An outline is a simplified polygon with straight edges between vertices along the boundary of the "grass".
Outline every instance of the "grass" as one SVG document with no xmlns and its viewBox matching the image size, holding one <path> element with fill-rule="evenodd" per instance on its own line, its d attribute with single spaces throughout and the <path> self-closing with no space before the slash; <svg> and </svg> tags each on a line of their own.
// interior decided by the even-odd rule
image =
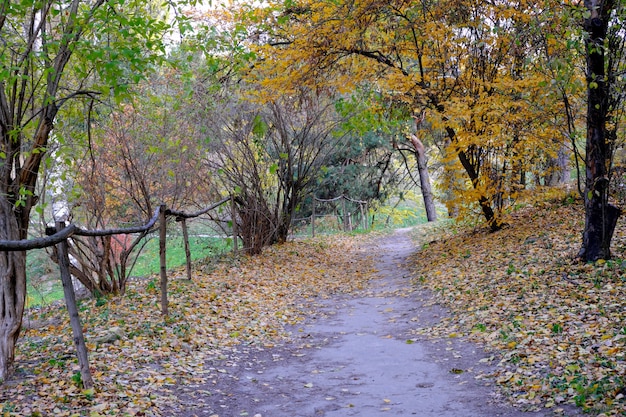
<svg viewBox="0 0 626 417">
<path fill-rule="evenodd" d="M 232 246 L 232 240 L 228 239 L 207 237 L 190 237 L 189 243 L 192 262 L 202 259 L 219 255 L 230 250 Z M 147 276 L 159 272 L 160 267 L 159 248 L 159 239 L 151 238 L 141 252 L 131 274 L 135 276 Z M 166 256 L 166 263 L 168 270 L 185 264 L 186 261 L 183 237 L 173 237 L 167 239 Z"/>
<path fill-rule="evenodd" d="M 63 299 L 64 295 L 57 265 L 51 260 L 44 250 L 34 250 L 27 253 L 27 307 L 32 307 L 49 304 Z M 189 240 L 190 250 L 192 261 L 213 257 L 230 250 L 232 243 L 231 239 L 192 236 Z M 148 276 L 159 272 L 160 268 L 159 247 L 159 240 L 155 238 L 150 238 L 138 257 L 137 261 L 130 273 L 134 276 Z M 182 237 L 171 237 L 167 239 L 166 256 L 166 265 L 169 270 L 185 264 L 186 260 L 183 239 Z"/>
<path fill-rule="evenodd" d="M 26 266 L 27 274 L 27 307 L 49 304 L 63 298 L 63 291 L 57 266 L 44 249 L 31 250 L 27 252 Z"/>
<path fill-rule="evenodd" d="M 63 299 L 64 295 L 60 277 L 58 281 L 51 282 L 49 287 L 43 289 L 39 286 L 34 286 L 30 284 L 27 285 L 27 308 L 50 304 L 56 301 Z"/>
</svg>

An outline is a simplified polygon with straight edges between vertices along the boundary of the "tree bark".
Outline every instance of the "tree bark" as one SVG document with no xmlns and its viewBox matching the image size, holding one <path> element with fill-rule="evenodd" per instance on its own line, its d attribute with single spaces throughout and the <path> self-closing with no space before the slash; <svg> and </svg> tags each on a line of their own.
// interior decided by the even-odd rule
<svg viewBox="0 0 626 417">
<path fill-rule="evenodd" d="M 76 16 L 80 4 L 80 0 L 72 0 L 68 5 L 67 12 L 69 17 L 55 57 L 45 82 L 45 90 L 43 104 L 36 119 L 32 143 L 28 145 L 29 153 L 22 149 L 23 114 L 16 113 L 16 109 L 23 105 L 24 94 L 6 94 L 7 90 L 18 85 L 16 81 L 8 84 L 3 79 L 0 87 L 0 145 L 3 155 L 0 161 L 0 238 L 10 240 L 19 240 L 26 239 L 30 220 L 31 211 L 37 200 L 35 189 L 41 163 L 44 157 L 53 123 L 59 109 L 54 101 L 64 69 L 72 53 L 72 46 L 82 32 L 76 25 Z M 0 252 L 0 381 L 6 380 L 10 375 L 14 359 L 15 344 L 19 336 L 25 304 L 26 292 L 25 252 Z M 30 78 L 30 60 L 16 61 L 16 73 Z M 39 33 L 32 32 L 28 40 L 30 46 L 37 44 Z M 33 50 L 29 47 L 23 53 L 23 57 L 29 56 Z M 94 6 L 94 10 L 101 5 L 103 0 L 98 0 Z M 26 105 L 35 106 L 34 102 Z"/>
<path fill-rule="evenodd" d="M 432 222 L 437 220 L 436 210 L 428 171 L 426 151 L 422 142 L 416 135 L 412 134 L 410 137 L 411 142 L 415 150 L 416 154 L 420 184 L 428 222 Z"/>
<path fill-rule="evenodd" d="M 0 283 L 1 287 L 0 300 L 0 383 L 4 381 L 11 375 L 14 358 L 15 345 L 20 333 L 26 297 L 26 276 L 25 271 L 26 251 L 2 251 L 0 255 Z M 15 217 L 13 213 L 13 204 L 0 194 L 0 239 L 13 240 L 20 240 L 20 231 Z"/>
<path fill-rule="evenodd" d="M 566 184 L 569 180 L 570 176 L 569 157 L 569 152 L 567 146 L 563 143 L 558 152 L 557 157 L 550 160 L 550 167 L 549 165 L 550 174 L 545 184 L 551 186 L 556 186 Z"/>
<path fill-rule="evenodd" d="M 586 150 L 586 170 L 584 200 L 585 204 L 585 226 L 582 237 L 582 246 L 578 256 L 584 261 L 593 261 L 610 258 L 610 245 L 614 230 L 621 210 L 608 202 L 608 190 L 609 186 L 608 173 L 611 157 L 611 148 L 607 135 L 606 125 L 608 112 L 609 86 L 606 80 L 605 65 L 605 41 L 611 12 L 615 2 L 609 1 L 586 0 L 585 5 L 590 13 L 589 18 L 585 19 L 584 28 L 588 35 L 587 44 L 587 127 Z"/>
</svg>

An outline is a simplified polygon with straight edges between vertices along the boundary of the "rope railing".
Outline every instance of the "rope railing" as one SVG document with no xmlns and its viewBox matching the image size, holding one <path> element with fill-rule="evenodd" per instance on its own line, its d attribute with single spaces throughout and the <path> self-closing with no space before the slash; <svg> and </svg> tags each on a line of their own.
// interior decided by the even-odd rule
<svg viewBox="0 0 626 417">
<path fill-rule="evenodd" d="M 177 220 L 182 219 L 195 218 L 207 213 L 212 210 L 231 200 L 231 197 L 227 197 L 208 207 L 194 213 L 186 213 L 181 211 L 171 210 L 167 210 L 167 214 L 170 214 L 176 217 Z"/>
<path fill-rule="evenodd" d="M 156 208 L 153 216 L 144 226 L 99 230 L 91 230 L 83 229 L 74 224 L 64 226 L 59 230 L 49 236 L 30 239 L 16 240 L 0 240 L 0 251 L 21 251 L 46 248 L 57 244 L 69 238 L 74 235 L 81 236 L 105 236 L 119 234 L 130 234 L 143 232 L 151 229 L 159 218 L 160 208 Z"/>
<path fill-rule="evenodd" d="M 358 204 L 362 220 L 362 226 L 366 231 L 369 227 L 369 223 L 367 218 L 368 206 L 368 202 L 351 198 L 342 194 L 343 195 L 329 199 L 321 199 L 314 196 L 313 199 L 313 203 L 311 219 L 311 233 L 314 238 L 315 234 L 316 202 L 323 203 L 329 203 L 341 200 L 342 201 L 343 227 L 344 231 L 348 231 L 352 229 L 351 218 L 351 213 L 346 208 L 346 201 Z"/>
<path fill-rule="evenodd" d="M 357 200 L 344 195 L 340 195 L 340 196 L 330 199 L 322 199 L 315 197 L 314 196 L 315 201 L 322 202 L 332 202 L 337 201 L 341 199 L 345 199 L 351 202 L 357 203 L 360 204 L 367 204 L 367 201 Z"/>
<path fill-rule="evenodd" d="M 148 222 L 141 226 L 100 230 L 91 230 L 83 229 L 74 224 L 65 225 L 65 222 L 57 221 L 54 228 L 45 228 L 48 236 L 29 239 L 15 240 L 0 240 L 0 251 L 26 251 L 34 249 L 40 249 L 56 245 L 58 262 L 63 286 L 65 302 L 68 310 L 82 381 L 85 389 L 93 388 L 94 384 L 89 365 L 88 353 L 77 306 L 75 293 L 70 270 L 69 247 L 68 239 L 74 236 L 104 236 L 140 233 L 150 231 L 159 221 L 160 287 L 161 315 L 168 316 L 166 257 L 166 232 L 167 216 L 173 216 L 182 223 L 187 264 L 187 277 L 191 280 L 191 262 L 187 230 L 185 220 L 203 215 L 229 201 L 233 202 L 232 197 L 228 197 L 202 210 L 192 213 L 167 209 L 163 203 L 156 210 Z M 233 230 L 234 250 L 237 251 L 237 235 L 235 221 L 233 221 Z M 235 219 L 235 209 L 233 204 L 233 220 Z"/>
</svg>

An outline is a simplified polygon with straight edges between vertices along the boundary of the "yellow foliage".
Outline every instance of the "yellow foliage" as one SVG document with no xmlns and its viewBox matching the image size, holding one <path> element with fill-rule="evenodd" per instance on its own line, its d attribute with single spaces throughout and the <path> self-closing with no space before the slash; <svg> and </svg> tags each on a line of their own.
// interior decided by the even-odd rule
<svg viewBox="0 0 626 417">
<path fill-rule="evenodd" d="M 561 103 L 562 93 L 572 94 L 569 101 L 574 104 L 580 91 L 569 87 L 576 82 L 572 65 L 548 66 L 564 54 L 566 41 L 558 13 L 553 16 L 542 14 L 533 2 L 435 2 L 358 0 L 349 2 L 323 2 L 303 0 L 285 7 L 283 2 L 270 2 L 269 6 L 255 12 L 253 24 L 264 20 L 272 30 L 272 43 L 251 46 L 263 59 L 249 76 L 260 81 L 264 90 L 257 93 L 261 101 L 282 94 L 290 94 L 294 88 L 303 86 L 346 94 L 360 85 L 369 84 L 392 99 L 417 110 L 427 109 L 427 119 L 433 130 L 443 131 L 448 141 L 444 157 L 446 169 L 462 169 L 469 180 L 454 188 L 456 198 L 468 206 L 484 200 L 497 211 L 514 196 L 522 171 L 544 176 L 547 166 L 567 140 L 564 134 L 568 126 Z M 449 164 L 449 157 L 468 156 L 468 164 Z M 555 11 L 562 10 L 555 2 Z"/>
</svg>

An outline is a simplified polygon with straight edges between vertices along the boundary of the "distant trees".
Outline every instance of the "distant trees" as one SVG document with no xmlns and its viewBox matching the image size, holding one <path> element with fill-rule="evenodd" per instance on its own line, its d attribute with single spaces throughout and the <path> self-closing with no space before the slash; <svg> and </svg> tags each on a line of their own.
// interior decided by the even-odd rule
<svg viewBox="0 0 626 417">
<path fill-rule="evenodd" d="M 374 103 L 378 101 L 378 105 L 385 106 L 380 101 L 380 97 L 365 88 L 360 88 L 351 95 L 338 98 L 335 103 L 335 109 L 344 118 L 336 134 L 343 138 L 343 146 L 332 154 L 321 174 L 316 189 L 316 198 L 331 199 L 342 195 L 364 201 L 385 201 L 400 184 L 415 185 L 406 178 L 401 162 L 402 158 L 396 154 L 395 144 L 405 137 L 408 128 L 405 122 L 396 118 L 394 112 L 384 113 L 373 110 Z"/>
</svg>

